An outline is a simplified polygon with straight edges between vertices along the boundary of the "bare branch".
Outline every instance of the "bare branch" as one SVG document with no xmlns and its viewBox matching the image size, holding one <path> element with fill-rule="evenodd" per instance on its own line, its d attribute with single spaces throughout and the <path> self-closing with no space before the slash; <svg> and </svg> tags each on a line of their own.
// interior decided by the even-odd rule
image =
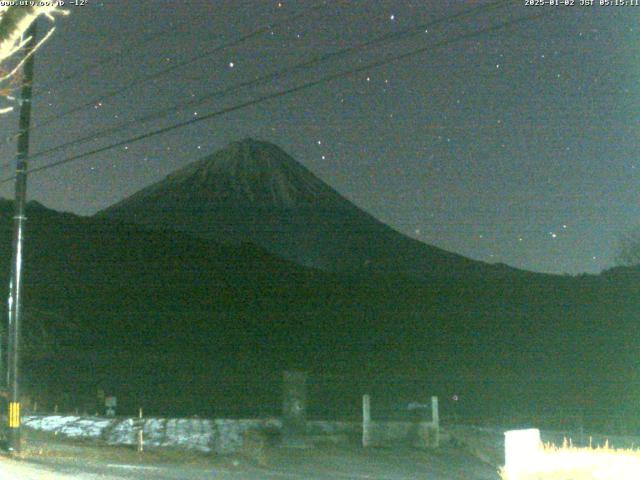
<svg viewBox="0 0 640 480">
<path fill-rule="evenodd" d="M 35 46 L 28 55 L 25 55 L 12 71 L 5 75 L 0 77 L 0 83 L 5 81 L 11 78 L 19 71 L 22 66 L 27 60 L 30 57 L 45 43 L 55 30 L 55 28 L 51 28 L 47 33 Z M 30 37 L 23 42 L 25 43 L 29 41 Z"/>
<path fill-rule="evenodd" d="M 38 50 L 50 37 L 55 29 L 51 28 L 44 37 L 27 56 L 23 56 L 13 67 L 3 68 L 5 64 L 17 53 L 21 51 L 31 39 L 25 37 L 25 33 L 31 25 L 39 16 L 43 15 L 54 21 L 53 14 L 68 14 L 69 12 L 61 9 L 52 2 L 51 6 L 34 6 L 30 7 L 20 6 L 0 6 L 0 85 L 9 82 L 8 86 L 0 87 L 0 98 L 10 101 L 15 100 L 10 94 L 17 85 L 14 81 L 26 60 Z M 0 115 L 5 114 L 13 110 L 13 106 L 0 107 Z"/>
</svg>

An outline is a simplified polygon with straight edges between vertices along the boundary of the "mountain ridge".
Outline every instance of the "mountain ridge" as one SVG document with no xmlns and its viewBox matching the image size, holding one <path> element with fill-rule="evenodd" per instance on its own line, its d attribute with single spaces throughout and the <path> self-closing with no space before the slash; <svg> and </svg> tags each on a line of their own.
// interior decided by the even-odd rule
<svg viewBox="0 0 640 480">
<path fill-rule="evenodd" d="M 40 401 L 83 391 L 93 394 L 99 385 L 117 394 L 125 411 L 136 411 L 141 403 L 157 414 L 213 414 L 230 401 L 250 408 L 254 397 L 239 383 L 234 390 L 220 388 L 220 376 L 276 374 L 286 368 L 301 368 L 319 373 L 354 373 L 371 379 L 383 372 L 400 375 L 410 372 L 437 385 L 442 395 L 461 394 L 472 410 L 476 396 L 496 395 L 490 405 L 522 408 L 522 390 L 532 402 L 547 402 L 556 409 L 560 397 L 571 406 L 581 394 L 611 405 L 629 393 L 619 388 L 635 370 L 633 343 L 639 308 L 636 292 L 639 272 L 630 270 L 606 276 L 433 277 L 432 281 L 393 275 L 353 276 L 303 268 L 250 245 L 243 247 L 221 244 L 179 232 L 56 212 L 30 202 L 25 240 L 24 281 L 25 385 L 49 388 Z M 9 202 L 0 202 L 0 280 L 8 286 L 13 208 Z M 158 395 L 158 389 L 170 386 L 173 395 Z M 198 391 L 190 390 L 194 378 L 199 378 Z M 351 383 L 340 395 L 354 394 Z"/>
<path fill-rule="evenodd" d="M 382 273 L 397 273 L 424 276 L 438 275 L 495 274 L 526 272 L 503 264 L 495 265 L 476 260 L 423 243 L 406 236 L 380 221 L 348 200 L 277 146 L 271 143 L 246 138 L 182 168 L 127 198 L 99 212 L 95 216 L 146 225 L 174 229 L 221 242 L 252 242 L 277 255 L 302 265 L 332 271 L 358 271 Z"/>
</svg>

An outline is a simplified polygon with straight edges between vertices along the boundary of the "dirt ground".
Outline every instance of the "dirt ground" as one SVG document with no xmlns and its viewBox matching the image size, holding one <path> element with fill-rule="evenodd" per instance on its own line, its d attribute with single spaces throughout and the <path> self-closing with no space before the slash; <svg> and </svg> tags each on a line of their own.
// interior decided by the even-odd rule
<svg viewBox="0 0 640 480">
<path fill-rule="evenodd" d="M 402 480 L 426 479 L 433 480 L 498 480 L 497 466 L 481 461 L 460 445 L 450 442 L 437 449 L 425 451 L 406 447 L 362 449 L 355 441 L 340 445 L 324 445 L 301 449 L 272 446 L 259 459 L 248 456 L 217 456 L 167 450 L 155 450 L 139 453 L 130 448 L 104 446 L 60 439 L 51 435 L 27 431 L 21 460 L 0 459 L 0 480 L 7 478 L 60 480 L 67 479 L 147 479 L 170 480 L 231 479 L 307 479 L 314 480 L 359 479 Z"/>
</svg>

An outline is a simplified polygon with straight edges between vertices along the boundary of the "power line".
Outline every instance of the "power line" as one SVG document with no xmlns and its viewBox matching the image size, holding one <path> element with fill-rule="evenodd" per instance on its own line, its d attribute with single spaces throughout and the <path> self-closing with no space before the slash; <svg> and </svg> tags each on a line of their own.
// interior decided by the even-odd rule
<svg viewBox="0 0 640 480">
<path fill-rule="evenodd" d="M 369 63 L 360 67 L 326 76 L 288 89 L 266 95 L 195 118 L 136 136 L 102 147 L 38 167 L 29 169 L 27 173 L 33 173 L 46 170 L 83 159 L 106 151 L 160 135 L 207 120 L 270 100 L 291 94 L 342 78 L 348 77 L 361 72 L 406 59 L 442 46 L 473 38 L 518 24 L 544 17 L 550 13 L 548 11 L 537 14 L 511 20 L 453 38 L 444 40 L 431 45 Z M 14 176 L 0 180 L 0 185 L 12 180 Z"/>
<path fill-rule="evenodd" d="M 77 69 L 59 78 L 52 82 L 46 83 L 43 85 L 38 85 L 40 92 L 34 94 L 34 99 L 43 95 L 43 91 L 47 90 L 56 85 L 62 84 L 69 80 L 77 79 L 79 77 L 95 70 L 100 67 L 104 67 L 117 61 L 122 61 L 123 58 L 131 57 L 138 53 L 137 51 L 143 47 L 161 37 L 185 35 L 186 31 L 176 27 L 160 30 L 147 35 L 139 42 L 133 48 L 128 44 L 124 46 L 116 53 L 103 56 L 89 65 Z M 205 19 L 201 19 L 203 22 Z"/>
<path fill-rule="evenodd" d="M 179 103 L 163 109 L 107 128 L 33 154 L 31 158 L 41 157 L 72 146 L 101 138 L 125 129 L 131 126 L 136 126 L 154 120 L 160 119 L 185 108 L 200 105 L 215 98 L 233 93 L 246 87 L 255 86 L 273 81 L 299 70 L 307 69 L 323 62 L 389 41 L 396 41 L 416 34 L 441 23 L 448 22 L 486 10 L 496 8 L 506 4 L 510 0 L 499 0 L 488 4 L 463 11 L 453 15 L 439 18 L 425 24 L 410 27 L 401 31 L 384 34 L 368 41 L 315 57 L 300 63 L 260 77 L 208 93 L 186 103 Z"/>
<path fill-rule="evenodd" d="M 33 96 L 34 100 L 43 95 L 45 91 L 50 89 L 55 85 L 63 84 L 70 80 L 76 79 L 80 76 L 84 75 L 93 71 L 100 67 L 104 67 L 117 61 L 121 61 L 125 58 L 130 57 L 138 53 L 137 50 L 161 37 L 184 35 L 186 31 L 176 27 L 172 28 L 158 31 L 145 36 L 144 39 L 133 48 L 120 49 L 117 53 L 106 55 L 87 66 L 79 68 L 52 82 L 46 83 L 43 85 L 38 85 L 39 91 L 35 92 Z M 6 137 L 5 144 L 16 138 L 18 132 L 15 131 Z"/>
<path fill-rule="evenodd" d="M 122 94 L 141 84 L 151 81 L 175 71 L 183 67 L 191 64 L 229 48 L 237 46 L 243 43 L 267 32 L 274 28 L 298 19 L 326 6 L 327 0 L 325 0 L 320 4 L 314 6 L 303 11 L 289 16 L 282 20 L 257 29 L 237 39 L 223 44 L 211 49 L 203 51 L 197 55 L 190 58 L 174 64 L 157 72 L 135 78 L 120 88 L 112 90 L 98 98 L 71 108 L 59 114 L 46 118 L 41 122 L 33 126 L 31 130 L 35 130 L 48 125 L 60 119 L 77 112 L 93 106 L 97 103 Z"/>
</svg>

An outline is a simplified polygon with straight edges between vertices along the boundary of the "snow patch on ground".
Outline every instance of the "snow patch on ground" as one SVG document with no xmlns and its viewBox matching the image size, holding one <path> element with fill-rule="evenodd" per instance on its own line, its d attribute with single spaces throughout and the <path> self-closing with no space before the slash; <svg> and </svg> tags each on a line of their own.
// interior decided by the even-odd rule
<svg viewBox="0 0 640 480">
<path fill-rule="evenodd" d="M 63 416 L 49 416 L 45 417 L 35 416 L 28 416 L 23 418 L 23 424 L 27 427 L 37 430 L 59 434 L 72 438 L 85 438 L 96 439 L 101 437 L 102 433 L 114 420 L 95 417 Z"/>
<path fill-rule="evenodd" d="M 244 433 L 250 429 L 281 429 L 281 422 L 276 419 L 265 420 L 255 419 L 183 419 L 147 418 L 143 419 L 131 418 L 124 419 L 119 418 L 82 417 L 76 416 L 28 416 L 23 418 L 24 427 L 52 433 L 70 438 L 82 438 L 94 440 L 101 440 L 111 445 L 137 445 L 138 433 L 142 428 L 145 446 L 179 448 L 198 451 L 206 453 L 211 452 L 225 454 L 237 452 L 242 446 Z"/>
</svg>

